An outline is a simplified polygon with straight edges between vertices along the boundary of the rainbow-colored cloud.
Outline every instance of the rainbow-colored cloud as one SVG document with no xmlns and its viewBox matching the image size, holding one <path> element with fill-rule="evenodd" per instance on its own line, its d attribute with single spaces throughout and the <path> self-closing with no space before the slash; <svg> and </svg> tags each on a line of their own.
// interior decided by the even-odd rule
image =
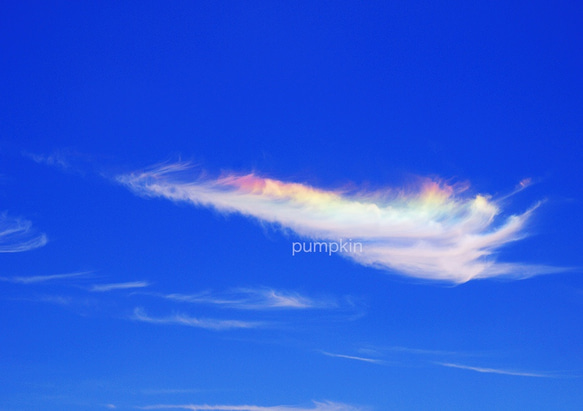
<svg viewBox="0 0 583 411">
<path fill-rule="evenodd" d="M 493 252 L 510 242 L 525 237 L 525 227 L 537 204 L 521 214 L 501 218 L 501 202 L 484 195 L 464 196 L 467 186 L 460 185 L 454 186 L 428 179 L 422 181 L 418 189 L 410 191 L 388 189 L 371 192 L 351 192 L 340 190 L 322 190 L 298 183 L 290 183 L 258 176 L 254 174 L 241 175 L 229 174 L 214 179 L 194 177 L 189 163 L 175 163 L 156 166 L 148 170 L 118 176 L 118 181 L 141 195 L 163 197 L 173 201 L 187 202 L 199 206 L 212 207 L 222 212 L 238 213 L 281 226 L 311 240 L 337 241 L 341 239 L 363 243 L 362 251 L 342 254 L 361 264 L 375 267 L 419 279 L 444 280 L 459 283 L 473 279 L 506 276 L 522 278 L 538 274 L 562 271 L 556 267 L 496 262 Z M 526 180 L 520 184 L 519 190 L 529 184 Z"/>
</svg>

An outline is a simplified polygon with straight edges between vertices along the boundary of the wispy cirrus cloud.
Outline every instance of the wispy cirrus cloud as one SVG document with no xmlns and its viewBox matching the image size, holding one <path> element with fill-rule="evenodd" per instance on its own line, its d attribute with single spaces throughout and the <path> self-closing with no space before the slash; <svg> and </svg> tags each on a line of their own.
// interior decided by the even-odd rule
<svg viewBox="0 0 583 411">
<path fill-rule="evenodd" d="M 198 405 L 194 404 L 174 405 L 161 404 L 138 407 L 139 409 L 148 410 L 155 410 L 174 409 L 194 411 L 364 411 L 364 408 L 336 402 L 320 402 L 314 401 L 312 406 L 308 407 L 296 406 L 286 406 L 282 405 L 272 406 L 246 405 L 214 405 L 202 404 Z"/>
<path fill-rule="evenodd" d="M 406 356 L 411 358 L 414 357 L 432 357 L 436 358 L 457 357 L 462 357 L 475 356 L 478 354 L 458 351 L 453 351 L 433 349 L 418 348 L 401 346 L 370 346 L 368 347 L 362 347 L 358 349 L 359 353 L 372 356 L 380 356 L 386 358 L 393 358 L 397 356 L 401 357 Z"/>
<path fill-rule="evenodd" d="M 534 377 L 541 378 L 555 378 L 555 376 L 549 374 L 532 372 L 521 371 L 491 368 L 471 366 L 461 364 L 451 363 L 436 362 L 435 364 L 440 365 L 445 367 L 469 370 L 481 373 L 486 373 L 507 375 L 512 376 Z"/>
<path fill-rule="evenodd" d="M 205 292 L 194 294 L 167 294 L 162 296 L 167 299 L 178 302 L 212 305 L 227 308 L 246 310 L 273 310 L 284 309 L 299 310 L 332 308 L 337 307 L 336 303 L 330 300 L 316 299 L 305 296 L 295 292 L 291 292 L 267 288 L 239 288 L 220 293 Z"/>
<path fill-rule="evenodd" d="M 31 222 L 27 220 L 19 218 L 10 218 L 5 212 L 0 215 L 0 253 L 11 253 L 29 251 L 44 246 L 48 241 L 46 234 L 37 232 L 32 226 Z"/>
<path fill-rule="evenodd" d="M 361 264 L 395 272 L 410 277 L 433 280 L 443 280 L 459 283 L 473 279 L 506 276 L 521 278 L 564 270 L 554 267 L 516 263 L 496 262 L 495 252 L 507 244 L 525 237 L 527 224 L 538 204 L 521 213 L 503 217 L 502 201 L 497 201 L 486 195 L 467 195 L 467 185 L 449 185 L 440 181 L 426 179 L 414 190 L 385 189 L 373 192 L 317 189 L 304 184 L 284 182 L 251 174 L 245 175 L 228 174 L 216 179 L 194 177 L 189 163 L 175 163 L 156 166 L 148 170 L 118 176 L 117 180 L 140 195 L 165 198 L 177 202 L 186 202 L 197 206 L 210 207 L 225 213 L 237 213 L 281 226 L 307 238 L 334 241 L 349 239 L 363 243 L 362 250 L 342 254 Z M 525 179 L 517 191 L 529 185 Z"/>
<path fill-rule="evenodd" d="M 324 351 L 320 351 L 323 355 L 331 357 L 348 359 L 353 360 L 381 365 L 387 363 L 383 360 L 378 359 L 356 356 L 348 355 L 332 353 Z"/>
<path fill-rule="evenodd" d="M 445 367 L 484 373 L 525 377 L 550 378 L 557 378 L 562 376 L 546 372 L 538 372 L 501 368 L 496 368 L 466 365 L 455 361 L 453 358 L 449 361 L 443 361 L 430 360 L 426 358 L 427 356 L 434 357 L 445 357 L 476 356 L 466 352 L 421 349 L 399 346 L 393 347 L 385 347 L 380 349 L 371 349 L 367 348 L 358 350 L 362 352 L 370 355 L 367 357 L 330 353 L 325 351 L 319 351 L 324 355 L 331 357 L 348 359 L 370 363 L 389 366 L 393 365 L 408 366 L 418 366 L 423 363 L 436 365 Z M 405 354 L 410 354 L 421 357 L 426 357 L 421 361 L 416 361 L 408 355 L 396 357 L 394 354 L 390 356 L 390 361 L 384 359 L 383 353 L 389 352 Z"/>
<path fill-rule="evenodd" d="M 181 325 L 218 331 L 233 329 L 246 329 L 257 328 L 265 326 L 265 323 L 254 321 L 231 320 L 207 318 L 200 318 L 194 317 L 184 314 L 174 314 L 170 316 L 162 317 L 153 317 L 147 314 L 144 309 L 136 307 L 130 319 L 143 322 L 155 324 L 174 325 Z"/>
<path fill-rule="evenodd" d="M 96 292 L 106 292 L 116 290 L 123 290 L 140 288 L 144 288 L 150 286 L 150 283 L 146 281 L 135 281 L 131 282 L 116 283 L 102 284 L 98 284 L 92 285 L 89 289 L 89 291 Z"/>
<path fill-rule="evenodd" d="M 60 274 L 47 275 L 29 276 L 0 277 L 0 281 L 15 283 L 20 284 L 35 284 L 51 282 L 74 279 L 75 278 L 88 276 L 93 273 L 89 271 L 82 271 L 84 272 L 79 272 Z"/>
</svg>

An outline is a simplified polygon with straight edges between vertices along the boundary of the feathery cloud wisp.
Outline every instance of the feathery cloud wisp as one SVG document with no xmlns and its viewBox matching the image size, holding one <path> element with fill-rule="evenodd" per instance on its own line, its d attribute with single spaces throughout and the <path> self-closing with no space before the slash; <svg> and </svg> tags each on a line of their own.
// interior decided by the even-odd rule
<svg viewBox="0 0 583 411">
<path fill-rule="evenodd" d="M 327 308 L 332 308 L 338 306 L 332 301 L 317 300 L 295 293 L 267 288 L 242 288 L 231 290 L 228 292 L 218 294 L 207 292 L 195 294 L 167 294 L 162 297 L 173 301 L 200 304 L 216 305 L 220 307 L 245 310 L 266 310 L 289 309 L 297 310 Z"/>
<path fill-rule="evenodd" d="M 169 324 L 182 325 L 199 328 L 215 330 L 242 329 L 257 328 L 262 326 L 265 324 L 260 322 L 233 320 L 229 320 L 202 318 L 197 318 L 182 314 L 176 314 L 166 317 L 151 317 L 142 308 L 136 308 L 131 319 L 138 321 L 156 324 Z"/>
<path fill-rule="evenodd" d="M 0 277 L 0 281 L 15 283 L 20 284 L 36 284 L 40 283 L 51 282 L 61 280 L 68 280 L 74 278 L 86 276 L 92 273 L 90 272 L 74 272 L 76 273 L 56 274 L 50 275 L 28 276 L 4 277 Z"/>
<path fill-rule="evenodd" d="M 489 373 L 506 375 L 515 376 L 534 377 L 543 378 L 551 378 L 554 376 L 546 374 L 529 372 L 518 371 L 499 369 L 488 368 L 471 366 L 453 363 L 448 363 L 436 362 L 436 364 L 446 367 L 455 368 L 474 371 L 482 373 Z"/>
<path fill-rule="evenodd" d="M 147 287 L 151 284 L 145 281 L 136 281 L 132 282 L 118 283 L 100 284 L 96 284 L 92 286 L 89 290 L 93 292 L 105 292 L 115 290 L 125 289 L 142 288 Z"/>
<path fill-rule="evenodd" d="M 348 359 L 365 362 L 369 363 L 380 364 L 385 364 L 385 361 L 378 359 L 377 359 L 355 356 L 340 354 L 331 353 L 324 351 L 320 351 L 323 355 L 331 357 Z"/>
<path fill-rule="evenodd" d="M 0 253 L 6 253 L 23 252 L 44 246 L 48 241 L 47 236 L 43 233 L 36 233 L 32 227 L 32 222 L 22 219 L 8 217 L 4 212 L 0 216 Z"/>
<path fill-rule="evenodd" d="M 328 191 L 297 183 L 288 183 L 255 175 L 228 175 L 215 179 L 202 179 L 189 176 L 190 165 L 185 162 L 158 166 L 150 170 L 122 175 L 116 179 L 140 195 L 155 197 L 161 197 L 177 202 L 186 202 L 199 206 L 212 207 L 223 212 L 238 213 L 287 228 L 306 238 L 321 240 L 351 239 L 363 243 L 362 251 L 342 254 L 361 264 L 391 271 L 415 278 L 449 281 L 459 283 L 473 279 L 503 276 L 522 278 L 538 274 L 562 271 L 558 268 L 546 266 L 496 262 L 494 252 L 508 243 L 525 237 L 526 225 L 538 204 L 520 214 L 502 217 L 502 204 L 485 195 L 468 196 L 463 193 L 467 187 L 453 186 L 437 181 L 425 180 L 417 191 L 390 190 L 367 192 Z"/>
</svg>

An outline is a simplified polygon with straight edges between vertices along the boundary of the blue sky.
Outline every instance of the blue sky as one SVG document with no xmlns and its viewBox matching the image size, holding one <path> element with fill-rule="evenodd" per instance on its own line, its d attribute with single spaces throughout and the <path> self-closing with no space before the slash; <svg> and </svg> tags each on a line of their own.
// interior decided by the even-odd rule
<svg viewBox="0 0 583 411">
<path fill-rule="evenodd" d="M 186 410 L 317 411 L 444 409 L 582 409 L 583 282 L 581 278 L 583 83 L 583 8 L 574 1 L 481 3 L 451 2 L 195 2 L 5 2 L 0 18 L 0 349 L 0 409 L 5 410 L 182 409 Z M 361 242 L 362 252 L 293 252 L 294 246 L 342 241 Z"/>
</svg>

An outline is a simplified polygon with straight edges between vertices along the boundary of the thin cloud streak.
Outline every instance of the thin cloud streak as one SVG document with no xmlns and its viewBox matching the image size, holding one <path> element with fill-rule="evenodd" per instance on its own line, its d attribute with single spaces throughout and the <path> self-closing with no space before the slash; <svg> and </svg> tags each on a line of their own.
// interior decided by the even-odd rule
<svg viewBox="0 0 583 411">
<path fill-rule="evenodd" d="M 370 354 L 373 353 L 377 355 L 380 353 L 401 353 L 417 355 L 434 356 L 451 356 L 468 355 L 467 353 L 463 353 L 455 351 L 451 351 L 437 350 L 414 348 L 410 347 L 398 346 L 382 346 L 380 347 L 364 347 L 359 349 L 358 352 Z"/>
<path fill-rule="evenodd" d="M 284 406 L 283 405 L 273 406 L 243 405 L 210 405 L 204 404 L 198 405 L 194 404 L 178 405 L 168 405 L 162 404 L 139 407 L 139 409 L 148 410 L 153 410 L 176 409 L 194 411 L 362 411 L 366 410 L 363 408 L 336 402 L 317 402 L 315 400 L 312 407 Z"/>
<path fill-rule="evenodd" d="M 170 388 L 168 389 L 147 389 L 141 390 L 141 393 L 145 395 L 156 395 L 177 394 L 186 394 L 199 393 L 207 391 L 202 389 L 197 388 L 175 389 Z"/>
<path fill-rule="evenodd" d="M 142 288 L 149 287 L 150 283 L 143 281 L 135 281 L 133 282 L 118 283 L 102 284 L 98 284 L 91 286 L 90 291 L 95 292 L 106 292 L 116 290 L 131 289 L 138 288 Z"/>
<path fill-rule="evenodd" d="M 48 241 L 47 236 L 43 233 L 36 233 L 30 221 L 22 219 L 8 217 L 4 212 L 0 216 L 0 253 L 12 253 L 29 251 L 44 246 Z"/>
<path fill-rule="evenodd" d="M 339 354 L 332 353 L 324 351 L 321 351 L 322 354 L 326 356 L 340 358 L 349 359 L 364 362 L 377 364 L 382 365 L 386 364 L 386 362 L 382 360 L 369 358 L 354 356 Z"/>
<path fill-rule="evenodd" d="M 223 293 L 215 293 L 207 292 L 196 294 L 178 294 L 178 293 L 163 295 L 163 298 L 173 301 L 200 304 L 214 305 L 225 308 L 245 310 L 271 310 L 286 309 L 297 310 L 335 308 L 337 304 L 331 301 L 317 300 L 295 293 L 272 289 L 267 289 L 239 288 Z"/>
<path fill-rule="evenodd" d="M 161 197 L 176 202 L 186 202 L 197 206 L 210 207 L 225 213 L 237 213 L 281 226 L 309 239 L 334 241 L 349 239 L 363 243 L 362 251 L 344 252 L 340 254 L 362 264 L 420 279 L 441 280 L 459 283 L 473 279 L 506 276 L 524 278 L 539 274 L 558 272 L 564 269 L 554 267 L 516 263 L 500 263 L 495 261 L 495 252 L 506 244 L 524 238 L 528 221 L 539 205 L 535 205 L 521 214 L 502 217 L 502 201 L 497 201 L 486 195 L 466 195 L 467 186 L 446 184 L 440 181 L 424 180 L 416 191 L 388 189 L 372 192 L 328 191 L 297 183 L 289 183 L 254 175 L 227 175 L 214 179 L 193 178 L 189 163 L 158 165 L 150 170 L 118 176 L 117 180 L 138 194 L 151 197 Z"/>
<path fill-rule="evenodd" d="M 436 362 L 435 364 L 447 367 L 468 370 L 475 371 L 481 373 L 489 373 L 505 375 L 514 376 L 532 377 L 543 378 L 554 378 L 554 376 L 546 374 L 538 373 L 526 372 L 509 370 L 488 368 L 471 366 L 459 364 L 452 363 L 448 363 Z"/>
<path fill-rule="evenodd" d="M 558 376 L 537 372 L 531 372 L 511 370 L 480 367 L 466 365 L 455 363 L 434 361 L 431 363 L 445 367 L 467 370 L 482 373 L 527 377 L 544 378 L 555 378 Z M 371 363 L 382 365 L 388 365 L 386 361 L 378 359 L 331 353 L 323 351 L 319 351 L 324 355 L 332 357 L 342 358 Z M 417 354 L 432 354 L 437 353 L 427 350 L 413 350 Z"/>
<path fill-rule="evenodd" d="M 52 282 L 62 280 L 66 280 L 79 277 L 88 276 L 93 272 L 87 271 L 83 272 L 79 272 L 62 274 L 47 275 L 37 276 L 32 276 L 0 277 L 0 281 L 15 283 L 20 284 L 36 284 L 41 283 Z"/>
<path fill-rule="evenodd" d="M 181 325 L 218 331 L 233 329 L 245 329 L 258 328 L 263 326 L 266 324 L 259 322 L 232 320 L 228 320 L 192 317 L 184 314 L 176 314 L 166 317 L 151 317 L 141 308 L 136 308 L 133 313 L 130 319 L 143 322 L 155 324 L 160 324 Z"/>
</svg>

